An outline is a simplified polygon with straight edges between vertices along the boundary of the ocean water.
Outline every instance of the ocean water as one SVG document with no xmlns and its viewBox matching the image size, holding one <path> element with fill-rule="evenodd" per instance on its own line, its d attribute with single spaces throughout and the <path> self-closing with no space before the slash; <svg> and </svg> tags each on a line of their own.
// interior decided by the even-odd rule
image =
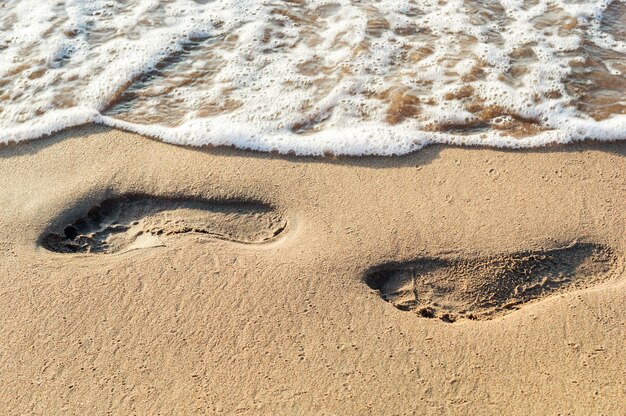
<svg viewBox="0 0 626 416">
<path fill-rule="evenodd" d="M 188 145 L 228 145 L 265 151 L 302 154 L 400 155 L 433 143 L 526 147 L 583 140 L 626 140 L 626 2 L 622 0 L 175 0 L 5 0 L 0 3 L 0 143 L 40 138 L 67 127 L 93 122 L 141 133 L 169 142 Z"/>
</svg>

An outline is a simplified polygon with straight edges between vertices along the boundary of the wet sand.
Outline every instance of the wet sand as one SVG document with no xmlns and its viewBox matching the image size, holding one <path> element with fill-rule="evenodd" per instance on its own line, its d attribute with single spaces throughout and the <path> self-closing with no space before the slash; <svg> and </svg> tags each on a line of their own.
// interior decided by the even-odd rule
<svg viewBox="0 0 626 416">
<path fill-rule="evenodd" d="M 199 149 L 180 147 L 101 127 L 83 127 L 32 142 L 0 148 L 0 414 L 470 414 L 619 414 L 626 399 L 624 380 L 625 367 L 626 143 L 588 143 L 523 151 L 434 146 L 397 158 L 297 158 L 228 149 Z"/>
</svg>

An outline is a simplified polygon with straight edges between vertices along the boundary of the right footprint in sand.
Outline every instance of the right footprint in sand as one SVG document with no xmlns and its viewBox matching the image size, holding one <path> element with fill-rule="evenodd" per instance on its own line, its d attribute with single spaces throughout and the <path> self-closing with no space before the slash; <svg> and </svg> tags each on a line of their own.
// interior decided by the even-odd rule
<svg viewBox="0 0 626 416">
<path fill-rule="evenodd" d="M 462 319 L 487 320 L 509 313 L 519 308 L 525 303 L 555 294 L 594 286 L 612 278 L 622 261 L 610 248 L 602 245 L 586 243 L 575 243 L 566 247 L 542 251 L 522 252 L 490 257 L 453 259 L 435 258 L 426 258 L 407 263 L 383 265 L 372 270 L 364 276 L 365 283 L 378 292 L 381 298 L 403 311 L 411 311 L 424 318 L 436 318 L 449 323 Z"/>
<path fill-rule="evenodd" d="M 214 201 L 199 199 L 168 198 L 149 196 L 130 195 L 106 200 L 94 207 L 84 216 L 71 223 L 46 233 L 39 239 L 42 246 L 51 251 L 63 253 L 113 253 L 166 245 L 168 239 L 185 234 L 197 234 L 243 244 L 261 244 L 277 238 L 287 228 L 287 221 L 270 206 L 254 202 L 240 201 Z"/>
</svg>

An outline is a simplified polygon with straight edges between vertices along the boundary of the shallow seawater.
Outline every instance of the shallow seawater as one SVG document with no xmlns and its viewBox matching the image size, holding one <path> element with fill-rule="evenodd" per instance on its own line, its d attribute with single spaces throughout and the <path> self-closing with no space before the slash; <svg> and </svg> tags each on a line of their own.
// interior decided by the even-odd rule
<svg viewBox="0 0 626 416">
<path fill-rule="evenodd" d="M 115 0 L 9 0 L 0 4 L 0 143 L 37 138 L 69 126 L 95 122 L 142 133 L 174 143 L 194 145 L 223 144 L 253 149 L 304 154 L 402 154 L 433 143 L 527 147 L 585 139 L 626 140 L 626 2 L 622 0 L 284 0 Z"/>
</svg>

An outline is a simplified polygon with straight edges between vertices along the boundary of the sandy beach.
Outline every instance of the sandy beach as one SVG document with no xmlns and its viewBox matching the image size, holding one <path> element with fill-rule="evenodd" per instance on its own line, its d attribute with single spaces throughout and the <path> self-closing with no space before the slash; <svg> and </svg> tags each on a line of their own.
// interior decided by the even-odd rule
<svg viewBox="0 0 626 416">
<path fill-rule="evenodd" d="M 527 150 L 432 146 L 403 157 L 301 158 L 229 149 L 179 147 L 113 129 L 89 126 L 68 130 L 49 138 L 0 147 L 0 413 L 7 415 L 179 415 L 188 414 L 380 415 L 504 414 L 618 415 L 625 404 L 626 336 L 626 143 L 586 143 Z"/>
</svg>

